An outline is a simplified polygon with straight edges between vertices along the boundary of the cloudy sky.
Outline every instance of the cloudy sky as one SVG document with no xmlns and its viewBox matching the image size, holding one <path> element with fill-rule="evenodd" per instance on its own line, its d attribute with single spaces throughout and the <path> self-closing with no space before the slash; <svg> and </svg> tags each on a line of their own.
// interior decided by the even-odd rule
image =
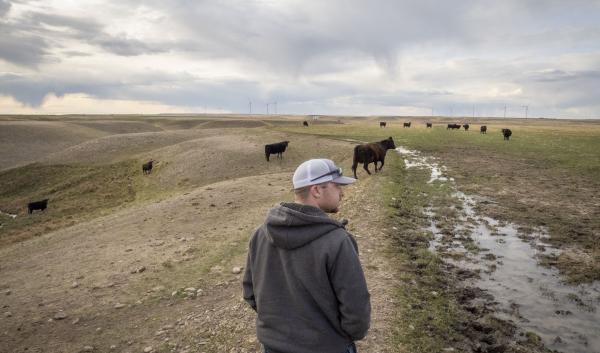
<svg viewBox="0 0 600 353">
<path fill-rule="evenodd" d="M 524 117 L 526 109 L 529 117 L 578 118 L 600 118 L 600 0 L 409 1 L 405 0 L 299 0 L 147 1 L 0 0 L 0 113 L 194 113 L 215 112 L 249 113 L 310 114 L 388 115 L 504 116 Z"/>
</svg>

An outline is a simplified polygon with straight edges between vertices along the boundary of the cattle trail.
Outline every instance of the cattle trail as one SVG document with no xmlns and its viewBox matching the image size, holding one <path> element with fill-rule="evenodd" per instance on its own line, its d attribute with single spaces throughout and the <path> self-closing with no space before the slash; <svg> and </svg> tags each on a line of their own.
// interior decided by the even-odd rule
<svg viewBox="0 0 600 353">
<path fill-rule="evenodd" d="M 502 223 L 492 218 L 476 214 L 477 203 L 494 202 L 457 191 L 452 195 L 459 202 L 462 213 L 452 234 L 442 231 L 436 222 L 436 206 L 432 205 L 424 210 L 431 223 L 427 230 L 435 236 L 429 247 L 430 251 L 455 255 L 450 257 L 444 257 L 444 261 L 449 262 L 456 266 L 477 272 L 479 276 L 470 280 L 465 284 L 483 289 L 494 297 L 496 310 L 495 315 L 502 319 L 514 322 L 524 331 L 532 331 L 539 335 L 548 348 L 564 351 L 583 352 L 600 352 L 600 337 L 597 324 L 600 320 L 600 281 L 574 286 L 564 284 L 556 268 L 541 267 L 538 263 L 539 257 L 545 255 L 559 256 L 560 252 L 545 242 L 548 237 L 544 229 L 535 229 L 532 234 L 521 234 L 517 225 L 510 223 Z M 405 160 L 406 168 L 424 168 L 432 170 L 430 182 L 436 181 L 445 182 L 454 180 L 445 174 L 446 168 L 434 162 L 432 157 L 422 156 L 420 152 L 398 147 L 397 151 Z M 477 245 L 478 251 L 468 251 L 465 245 L 465 236 Z"/>
</svg>

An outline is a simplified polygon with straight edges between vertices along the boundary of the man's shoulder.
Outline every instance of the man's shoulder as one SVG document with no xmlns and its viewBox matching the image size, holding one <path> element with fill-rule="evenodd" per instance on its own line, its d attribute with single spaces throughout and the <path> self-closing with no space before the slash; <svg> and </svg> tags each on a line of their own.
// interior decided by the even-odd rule
<svg viewBox="0 0 600 353">
<path fill-rule="evenodd" d="M 345 242 L 351 239 L 350 233 L 343 227 L 339 227 L 334 229 L 320 237 L 318 240 L 323 243 L 328 243 L 334 245 L 340 245 Z"/>
</svg>

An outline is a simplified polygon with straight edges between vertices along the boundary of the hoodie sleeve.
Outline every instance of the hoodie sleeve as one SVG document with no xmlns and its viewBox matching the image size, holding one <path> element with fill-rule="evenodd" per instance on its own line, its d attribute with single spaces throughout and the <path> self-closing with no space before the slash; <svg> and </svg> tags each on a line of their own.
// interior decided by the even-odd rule
<svg viewBox="0 0 600 353">
<path fill-rule="evenodd" d="M 371 312 L 370 297 L 364 275 L 357 252 L 351 238 L 346 236 L 342 242 L 336 257 L 331 265 L 330 272 L 330 278 L 339 303 L 340 321 L 341 327 L 352 340 L 359 340 L 365 337 L 370 325 L 370 316 Z"/>
<path fill-rule="evenodd" d="M 247 257 L 247 261 L 244 274 L 242 286 L 243 286 L 243 296 L 245 301 L 256 311 L 257 309 L 254 292 L 252 277 L 252 269 L 251 271 L 252 263 L 252 243 L 251 241 L 249 248 Z"/>
</svg>

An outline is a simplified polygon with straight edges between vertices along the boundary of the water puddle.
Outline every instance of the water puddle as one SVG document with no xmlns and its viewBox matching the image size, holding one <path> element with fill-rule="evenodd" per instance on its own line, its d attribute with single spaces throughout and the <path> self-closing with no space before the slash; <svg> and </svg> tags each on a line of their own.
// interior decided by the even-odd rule
<svg viewBox="0 0 600 353">
<path fill-rule="evenodd" d="M 457 191 L 454 195 L 462 206 L 462 215 L 458 227 L 450 234 L 443 232 L 435 221 L 436 210 L 434 205 L 424 211 L 431 221 L 428 229 L 434 236 L 429 248 L 441 254 L 448 261 L 459 267 L 469 269 L 479 273 L 479 277 L 472 280 L 471 285 L 485 290 L 495 298 L 498 318 L 515 322 L 522 330 L 534 332 L 540 336 L 548 348 L 566 352 L 600 352 L 600 281 L 574 286 L 566 284 L 562 281 L 556 269 L 539 266 L 538 261 L 539 256 L 550 254 L 557 255 L 561 252 L 545 242 L 548 237 L 544 229 L 538 229 L 531 234 L 520 234 L 516 224 L 504 224 L 494 219 L 479 215 L 475 211 L 478 201 L 475 197 Z M 445 174 L 446 170 L 430 157 L 424 157 L 420 153 L 399 147 L 398 151 L 405 159 L 407 168 L 427 168 L 431 170 L 431 182 L 453 180 Z M 470 251 L 465 247 L 465 238 L 473 242 L 478 250 Z"/>
<path fill-rule="evenodd" d="M 423 156 L 417 151 L 405 149 L 404 147 L 399 147 L 395 149 L 400 155 L 404 156 L 404 162 L 407 168 L 412 168 L 417 167 L 422 168 L 426 168 L 431 170 L 431 175 L 430 179 L 427 183 L 431 183 L 437 180 L 442 181 L 453 181 L 454 179 L 446 176 L 446 166 L 441 166 L 431 157 Z"/>
</svg>

